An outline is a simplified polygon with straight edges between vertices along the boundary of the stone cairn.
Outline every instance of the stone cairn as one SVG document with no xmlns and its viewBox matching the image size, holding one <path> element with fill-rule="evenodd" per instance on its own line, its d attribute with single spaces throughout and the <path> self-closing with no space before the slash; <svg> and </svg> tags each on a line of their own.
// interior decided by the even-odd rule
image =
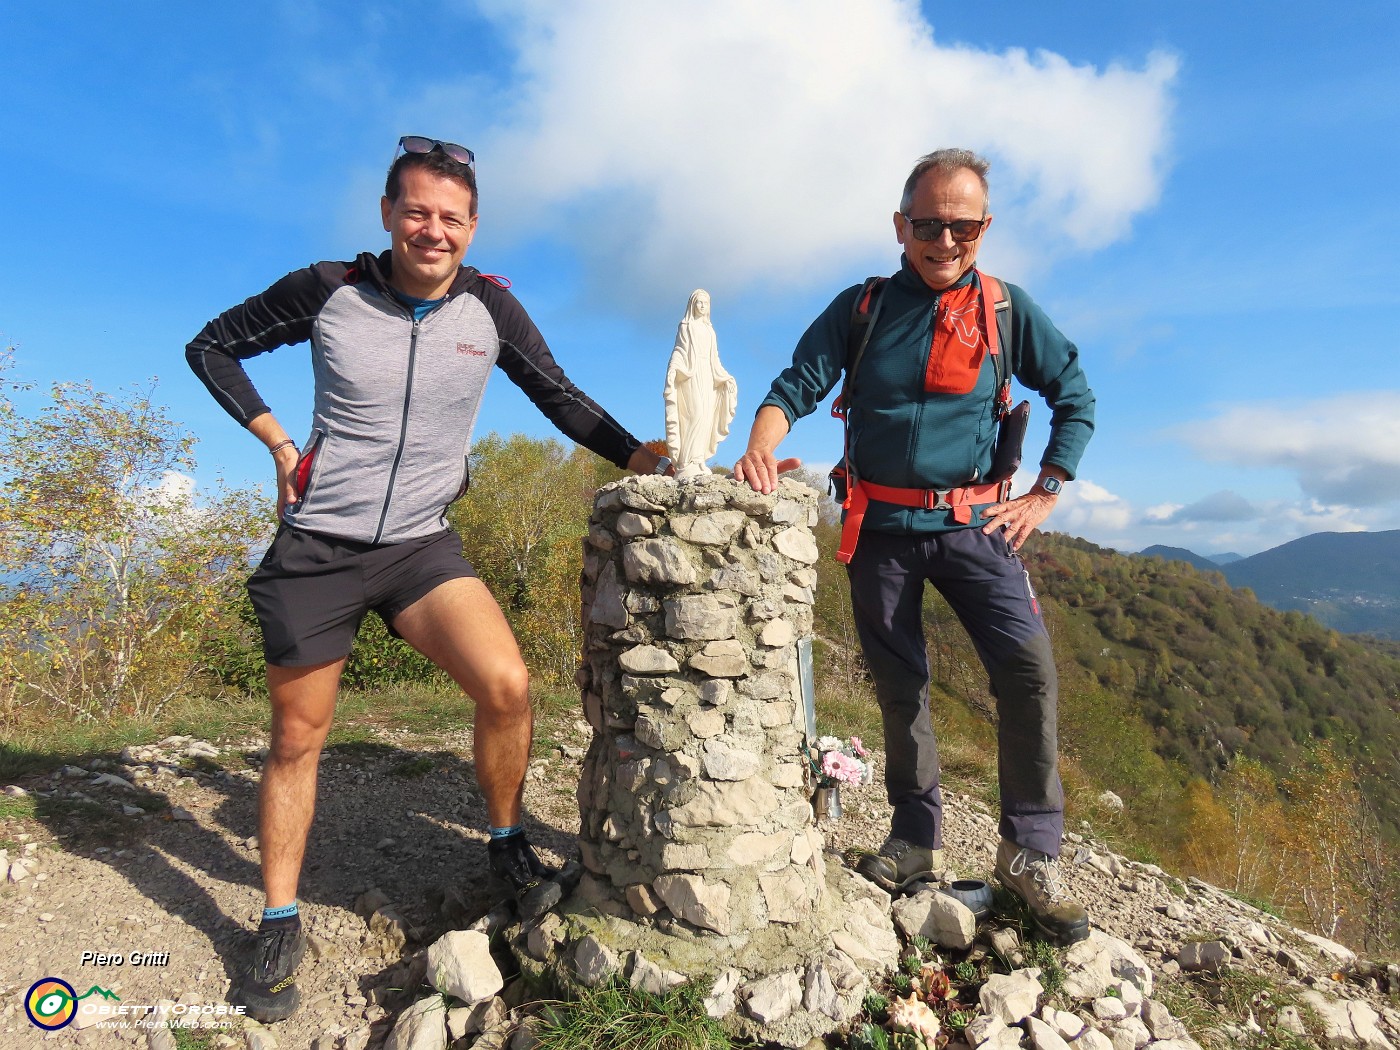
<svg viewBox="0 0 1400 1050">
<path fill-rule="evenodd" d="M 809 722 L 798 670 L 801 640 L 811 633 L 816 569 L 816 492 L 787 479 L 769 496 L 727 478 L 707 475 L 679 482 L 665 477 L 631 477 L 599 489 L 586 542 L 583 576 L 584 664 L 579 673 L 584 711 L 594 733 L 578 787 L 582 874 L 573 893 L 533 928 L 531 957 L 565 979 L 592 986 L 616 974 L 654 993 L 694 978 L 714 981 L 705 1007 L 736 1033 L 798 1047 L 856 1015 L 868 986 L 868 975 L 896 964 L 898 947 L 886 895 L 825 854 L 812 809 L 813 776 L 806 749 Z"/>
</svg>

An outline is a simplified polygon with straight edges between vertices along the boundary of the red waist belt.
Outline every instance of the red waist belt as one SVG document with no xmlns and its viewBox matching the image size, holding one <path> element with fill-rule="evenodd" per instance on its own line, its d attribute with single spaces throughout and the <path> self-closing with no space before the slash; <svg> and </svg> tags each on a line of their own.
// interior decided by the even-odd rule
<svg viewBox="0 0 1400 1050">
<path fill-rule="evenodd" d="M 871 500 L 920 509 L 950 511 L 955 521 L 961 524 L 970 524 L 972 506 L 1003 501 L 1010 494 L 1010 479 L 1003 481 L 950 489 L 941 493 L 934 489 L 896 488 L 861 480 L 854 484 L 843 506 L 846 513 L 836 558 L 843 563 L 849 563 L 854 553 L 868 504 Z"/>
</svg>

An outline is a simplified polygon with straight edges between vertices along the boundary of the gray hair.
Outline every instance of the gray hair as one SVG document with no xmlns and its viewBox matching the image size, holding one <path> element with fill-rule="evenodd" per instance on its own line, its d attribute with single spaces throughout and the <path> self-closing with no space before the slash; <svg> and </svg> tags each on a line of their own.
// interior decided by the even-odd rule
<svg viewBox="0 0 1400 1050">
<path fill-rule="evenodd" d="M 989 206 L 989 188 L 987 176 L 990 166 L 989 161 L 970 150 L 958 148 L 945 148 L 929 153 L 918 160 L 906 181 L 901 200 L 901 212 L 907 215 L 912 207 L 914 194 L 919 180 L 929 171 L 937 171 L 942 174 L 950 175 L 960 170 L 969 170 L 979 178 L 984 194 L 984 216 Z"/>
</svg>

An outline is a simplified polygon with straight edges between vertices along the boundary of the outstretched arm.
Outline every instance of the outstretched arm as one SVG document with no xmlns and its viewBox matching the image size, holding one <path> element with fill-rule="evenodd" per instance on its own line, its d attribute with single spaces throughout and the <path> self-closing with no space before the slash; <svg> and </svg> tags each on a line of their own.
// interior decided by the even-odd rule
<svg viewBox="0 0 1400 1050">
<path fill-rule="evenodd" d="M 777 460 L 774 453 L 778 445 L 790 430 L 786 414 L 777 406 L 765 405 L 758 410 L 750 435 L 747 450 L 735 465 L 733 473 L 736 480 L 745 481 L 755 490 L 766 494 L 775 491 L 781 472 L 793 470 L 800 466 L 800 460 L 793 458 Z"/>
</svg>

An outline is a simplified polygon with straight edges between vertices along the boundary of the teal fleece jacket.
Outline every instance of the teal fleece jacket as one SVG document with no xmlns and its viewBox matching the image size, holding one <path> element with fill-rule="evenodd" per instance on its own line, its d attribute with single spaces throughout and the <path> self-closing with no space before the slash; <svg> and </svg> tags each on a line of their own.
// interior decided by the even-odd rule
<svg viewBox="0 0 1400 1050">
<path fill-rule="evenodd" d="M 901 269 L 883 287 L 880 312 L 849 395 L 850 455 L 860 478 L 895 487 L 948 489 L 973 483 L 984 477 L 991 467 L 996 429 L 994 414 L 995 367 L 985 356 L 972 392 L 961 395 L 924 392 L 924 380 L 940 293 L 930 289 L 904 259 Z M 1072 479 L 1093 430 L 1095 398 L 1080 367 L 1077 347 L 1063 336 L 1023 289 L 1005 283 L 1012 305 L 1011 332 L 1011 369 L 1019 384 L 1040 394 L 1052 411 L 1050 439 L 1039 463 L 1061 468 Z M 842 291 L 801 337 L 790 366 L 777 377 L 763 403 L 781 408 L 790 425 L 815 409 L 839 383 L 845 365 L 852 310 L 860 285 Z M 863 529 L 888 533 L 909 534 L 976 526 L 984 521 L 977 506 L 969 526 L 955 522 L 949 512 L 907 508 L 871 500 Z M 960 287 L 975 279 L 970 271 L 955 287 Z"/>
</svg>

